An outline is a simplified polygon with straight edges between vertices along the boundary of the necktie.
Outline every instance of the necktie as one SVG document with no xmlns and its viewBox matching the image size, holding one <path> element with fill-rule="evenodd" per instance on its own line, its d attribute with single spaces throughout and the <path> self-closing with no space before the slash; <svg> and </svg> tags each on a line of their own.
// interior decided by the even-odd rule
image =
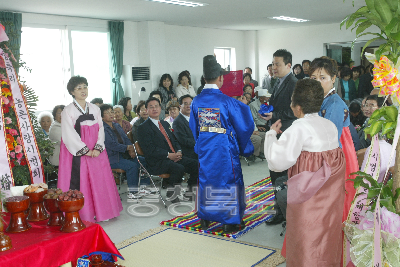
<svg viewBox="0 0 400 267">
<path fill-rule="evenodd" d="M 277 81 L 275 83 L 272 91 L 275 92 L 278 90 L 280 83 L 280 79 L 277 79 Z"/>
<path fill-rule="evenodd" d="M 166 140 L 167 141 L 170 148 L 173 153 L 175 153 L 175 151 L 169 138 L 167 134 L 160 121 L 158 121 L 158 124 L 161 132 L 164 136 Z"/>
</svg>

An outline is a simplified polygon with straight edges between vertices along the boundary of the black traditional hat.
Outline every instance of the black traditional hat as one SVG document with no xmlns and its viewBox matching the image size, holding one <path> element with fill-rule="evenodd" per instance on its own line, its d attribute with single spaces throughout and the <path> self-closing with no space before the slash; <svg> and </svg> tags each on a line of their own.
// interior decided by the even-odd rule
<svg viewBox="0 0 400 267">
<path fill-rule="evenodd" d="M 208 55 L 203 58 L 203 73 L 205 80 L 211 80 L 217 78 L 222 75 L 226 75 L 226 74 L 230 73 L 230 71 L 226 71 L 222 69 L 220 64 L 217 61 L 214 55 Z"/>
</svg>

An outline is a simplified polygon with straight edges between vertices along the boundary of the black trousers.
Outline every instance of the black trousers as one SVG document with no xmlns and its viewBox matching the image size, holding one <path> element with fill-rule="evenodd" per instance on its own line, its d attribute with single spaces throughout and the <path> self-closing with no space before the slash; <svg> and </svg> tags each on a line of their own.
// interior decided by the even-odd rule
<svg viewBox="0 0 400 267">
<path fill-rule="evenodd" d="M 188 183 L 189 187 L 192 187 L 197 185 L 198 177 L 198 161 L 194 159 L 183 156 L 181 160 L 177 162 L 173 162 L 172 160 L 166 159 L 163 165 L 165 171 L 162 173 L 166 173 L 170 174 L 169 183 L 170 186 L 175 186 L 173 185 L 181 184 L 182 178 L 185 172 L 190 174 L 190 179 L 189 177 Z"/>
</svg>

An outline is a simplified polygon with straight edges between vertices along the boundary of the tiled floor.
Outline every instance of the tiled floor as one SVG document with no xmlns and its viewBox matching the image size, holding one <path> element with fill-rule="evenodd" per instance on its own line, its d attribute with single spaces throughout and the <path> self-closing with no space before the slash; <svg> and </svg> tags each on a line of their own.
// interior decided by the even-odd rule
<svg viewBox="0 0 400 267">
<path fill-rule="evenodd" d="M 140 203 L 128 203 L 126 194 L 122 194 L 123 210 L 118 218 L 115 218 L 108 221 L 99 223 L 105 230 L 112 240 L 116 244 L 133 236 L 138 235 L 150 229 L 158 227 L 161 221 L 170 219 L 176 216 L 167 210 L 162 204 L 161 200 L 157 199 L 147 199 L 146 202 L 155 209 L 145 207 Z M 244 241 L 276 248 L 282 247 L 284 237 L 279 236 L 282 230 L 281 225 L 269 226 L 262 224 L 238 239 Z M 242 160 L 242 167 L 245 186 L 250 185 L 270 175 L 266 161 L 257 160 L 248 166 L 244 160 Z M 193 207 L 187 206 L 183 206 L 175 211 L 184 213 L 193 209 Z M 126 191 L 126 184 L 122 184 L 120 191 L 122 193 Z M 285 262 L 278 266 L 281 267 L 286 266 Z M 147 214 L 152 212 L 155 214 L 150 216 Z M 187 264 L 182 263 L 182 266 L 187 266 Z M 135 212 L 137 215 L 130 214 Z M 146 215 L 141 217 L 139 215 Z"/>
</svg>

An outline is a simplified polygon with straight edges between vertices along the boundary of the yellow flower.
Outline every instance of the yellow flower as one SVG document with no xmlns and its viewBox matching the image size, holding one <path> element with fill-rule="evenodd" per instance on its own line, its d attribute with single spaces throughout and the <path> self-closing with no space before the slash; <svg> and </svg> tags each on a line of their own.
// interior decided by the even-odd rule
<svg viewBox="0 0 400 267">
<path fill-rule="evenodd" d="M 2 88 L 1 91 L 2 91 L 2 95 L 6 97 L 11 96 L 11 91 L 7 88 Z"/>
</svg>

